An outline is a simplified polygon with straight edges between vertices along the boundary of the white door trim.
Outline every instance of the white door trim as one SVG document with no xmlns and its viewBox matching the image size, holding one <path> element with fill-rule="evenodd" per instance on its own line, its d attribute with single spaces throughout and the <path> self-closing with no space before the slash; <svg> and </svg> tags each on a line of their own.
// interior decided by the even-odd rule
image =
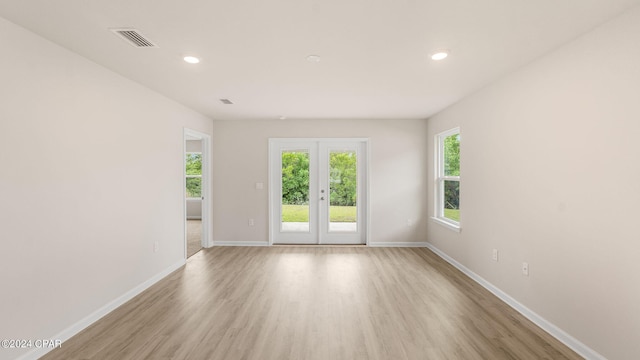
<svg viewBox="0 0 640 360">
<path fill-rule="evenodd" d="M 195 138 L 202 141 L 202 233 L 201 244 L 205 249 L 213 246 L 212 223 L 211 174 L 211 136 L 188 128 L 184 128 L 183 135 L 183 163 L 182 167 L 183 205 L 184 212 L 183 215 L 184 237 L 184 257 L 186 260 L 187 252 L 187 240 L 186 211 L 187 207 L 186 202 L 186 160 L 184 155 L 187 151 L 186 146 L 187 137 Z"/>
<path fill-rule="evenodd" d="M 319 203 L 320 213 L 319 220 L 319 244 L 324 244 L 328 245 L 337 244 L 366 244 L 366 239 L 368 219 L 365 215 L 368 202 L 367 192 L 366 192 L 368 180 L 367 171 L 367 159 L 366 142 L 362 141 L 338 141 L 338 139 L 331 139 L 331 141 L 319 141 L 319 150 L 318 152 L 320 164 L 325 165 L 320 169 L 319 178 L 319 185 L 321 190 L 326 189 L 328 198 L 330 194 L 329 172 L 330 156 L 331 150 L 350 150 L 356 152 L 357 166 L 357 230 L 354 232 L 349 231 L 343 232 L 335 230 L 329 230 L 331 225 L 329 215 L 330 206 L 328 200 Z"/>
<path fill-rule="evenodd" d="M 318 193 L 317 182 L 312 180 L 318 178 L 317 170 L 318 152 L 318 147 L 317 142 L 309 141 L 293 141 L 279 142 L 275 141 L 270 143 L 269 158 L 269 187 L 270 205 L 274 206 L 269 208 L 270 222 L 280 218 L 281 212 L 279 197 L 280 192 L 278 188 L 281 184 L 281 173 L 273 169 L 281 169 L 281 152 L 285 150 L 291 151 L 302 150 L 308 151 L 309 159 L 309 227 L 307 231 L 303 231 L 281 232 L 281 224 L 278 220 L 270 224 L 271 244 L 276 243 L 276 237 L 280 238 L 280 242 L 300 244 L 318 244 L 318 228 L 317 230 L 318 207 L 312 205 L 317 203 L 318 199 L 317 193 Z M 280 233 L 277 237 L 276 233 Z"/>
<path fill-rule="evenodd" d="M 269 246 L 273 245 L 277 230 L 274 225 L 276 213 L 273 209 L 276 204 L 275 198 L 277 182 L 274 180 L 274 176 L 279 175 L 274 173 L 274 166 L 273 162 L 274 156 L 274 152 L 278 151 L 283 144 L 289 144 L 293 145 L 298 143 L 309 142 L 324 143 L 329 144 L 334 143 L 357 142 L 362 143 L 364 147 L 362 154 L 364 155 L 364 170 L 362 175 L 366 178 L 360 193 L 365 197 L 362 216 L 362 221 L 364 221 L 362 228 L 365 246 L 370 244 L 370 188 L 369 184 L 370 174 L 370 146 L 368 138 L 270 138 L 268 144 L 268 172 L 269 186 L 268 193 L 269 215 Z M 310 201 L 312 196 L 316 194 L 310 194 Z"/>
</svg>

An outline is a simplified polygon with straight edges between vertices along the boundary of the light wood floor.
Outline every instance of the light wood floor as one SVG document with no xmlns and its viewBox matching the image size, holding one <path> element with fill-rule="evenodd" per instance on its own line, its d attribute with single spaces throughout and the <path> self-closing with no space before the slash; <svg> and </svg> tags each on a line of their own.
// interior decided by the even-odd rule
<svg viewBox="0 0 640 360">
<path fill-rule="evenodd" d="M 204 249 L 189 259 L 186 265 L 48 354 L 44 359 L 328 359 L 577 359 L 581 358 L 427 249 L 417 248 L 319 247 L 280 247 L 220 247 Z"/>
<path fill-rule="evenodd" d="M 187 220 L 187 259 L 196 253 L 201 250 L 202 222 L 201 220 Z"/>
</svg>

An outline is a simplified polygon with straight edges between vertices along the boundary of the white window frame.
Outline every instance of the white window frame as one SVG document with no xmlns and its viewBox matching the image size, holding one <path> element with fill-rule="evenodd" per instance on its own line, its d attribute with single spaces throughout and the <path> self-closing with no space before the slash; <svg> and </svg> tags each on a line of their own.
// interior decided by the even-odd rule
<svg viewBox="0 0 640 360">
<path fill-rule="evenodd" d="M 186 198 L 190 200 L 197 199 L 201 199 L 203 198 L 202 189 L 202 174 L 198 175 L 193 175 L 185 174 L 185 179 L 192 178 L 200 178 L 201 180 L 201 196 L 199 197 L 188 197 Z M 202 161 L 202 152 L 194 151 L 196 152 L 190 152 L 188 151 L 184 153 L 187 155 L 193 154 L 197 154 L 201 155 L 201 163 Z M 186 190 L 186 181 L 185 183 L 185 192 Z M 186 161 L 185 159 L 185 163 L 186 165 Z"/>
<path fill-rule="evenodd" d="M 434 184 L 435 188 L 434 205 L 434 217 L 431 218 L 437 223 L 457 232 L 461 232 L 461 222 L 444 217 L 444 185 L 445 181 L 461 181 L 460 176 L 444 176 L 444 141 L 446 138 L 456 134 L 460 136 L 460 128 L 457 127 L 437 134 L 434 139 L 435 145 L 435 175 Z"/>
</svg>

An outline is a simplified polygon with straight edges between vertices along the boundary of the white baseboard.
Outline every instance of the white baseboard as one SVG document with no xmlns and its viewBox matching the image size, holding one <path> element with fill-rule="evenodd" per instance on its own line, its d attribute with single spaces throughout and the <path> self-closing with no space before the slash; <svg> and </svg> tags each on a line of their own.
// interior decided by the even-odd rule
<svg viewBox="0 0 640 360">
<path fill-rule="evenodd" d="M 149 279 L 110 302 L 56 335 L 48 338 L 62 341 L 62 346 L 64 346 L 64 342 L 80 332 L 109 313 L 133 298 L 162 279 L 181 267 L 185 264 L 185 260 L 181 260 L 158 273 Z M 31 351 L 21 356 L 16 360 L 28 360 L 40 358 L 53 349 L 47 348 L 39 348 Z"/>
<path fill-rule="evenodd" d="M 606 358 L 584 344 L 522 304 L 503 291 L 498 288 L 434 246 L 430 243 L 426 243 L 426 247 L 489 291 L 538 326 L 561 342 L 586 359 L 591 360 L 606 360 Z"/>
<path fill-rule="evenodd" d="M 214 241 L 212 246 L 269 246 L 269 243 L 266 241 L 219 241 Z"/>
<path fill-rule="evenodd" d="M 424 242 L 375 242 L 373 243 L 369 243 L 368 246 L 373 247 L 427 247 L 428 243 Z M 269 246 L 269 242 L 253 241 L 214 241 L 212 246 Z"/>
<path fill-rule="evenodd" d="M 367 245 L 370 247 L 427 247 L 429 243 L 425 242 L 372 242 Z"/>
</svg>

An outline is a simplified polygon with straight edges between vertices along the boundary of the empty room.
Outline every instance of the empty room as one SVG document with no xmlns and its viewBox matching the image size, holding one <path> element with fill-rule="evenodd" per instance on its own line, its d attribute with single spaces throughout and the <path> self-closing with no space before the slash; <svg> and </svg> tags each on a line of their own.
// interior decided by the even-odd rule
<svg viewBox="0 0 640 360">
<path fill-rule="evenodd" d="M 633 227 L 640 216 L 640 0 L 455 0 L 306 0 L 248 1 L 0 0 L 0 360 L 61 359 L 639 359 L 640 343 L 640 233 Z"/>
</svg>

